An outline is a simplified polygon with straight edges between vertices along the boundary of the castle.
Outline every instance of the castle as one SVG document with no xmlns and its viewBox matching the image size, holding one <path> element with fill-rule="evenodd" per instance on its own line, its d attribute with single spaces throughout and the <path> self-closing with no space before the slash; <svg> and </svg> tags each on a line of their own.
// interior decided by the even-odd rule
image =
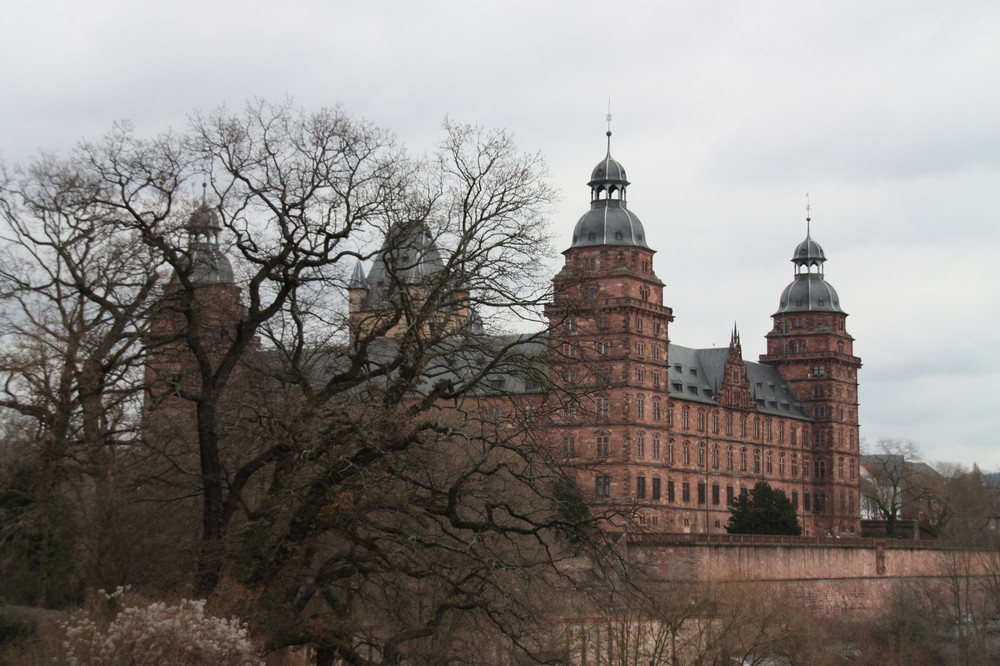
<svg viewBox="0 0 1000 666">
<path fill-rule="evenodd" d="M 728 348 L 693 349 L 670 343 L 671 309 L 663 304 L 663 283 L 653 271 L 654 250 L 647 245 L 642 222 L 627 206 L 626 192 L 629 185 L 624 167 L 610 156 L 610 131 L 607 154 L 592 171 L 590 210 L 577 222 L 562 270 L 553 278 L 554 296 L 545 313 L 551 326 L 546 359 L 552 381 L 566 394 L 582 396 L 551 417 L 549 439 L 569 464 L 580 468 L 579 481 L 595 503 L 628 508 L 636 521 L 654 531 L 702 533 L 723 532 L 732 498 L 762 480 L 785 492 L 797 510 L 804 535 L 860 536 L 857 371 L 862 363 L 854 354 L 837 293 L 824 277 L 825 252 L 809 235 L 793 250 L 794 280 L 782 291 L 767 340 L 767 353 L 756 363 L 742 359 L 739 333 L 734 329 Z M 356 324 L 374 316 L 388 301 L 376 278 L 385 268 L 378 260 L 367 277 L 357 269 L 351 284 L 351 318 Z M 432 270 L 437 259 L 432 247 L 419 259 L 422 239 L 409 259 L 408 271 Z M 452 306 L 450 316 L 470 316 L 466 309 Z"/>
<path fill-rule="evenodd" d="M 860 536 L 857 372 L 860 366 L 837 293 L 824 277 L 825 252 L 809 235 L 793 250 L 794 279 L 781 293 L 764 355 L 756 362 L 743 360 L 738 330 L 733 330 L 728 348 L 690 349 L 670 342 L 671 309 L 663 303 L 663 283 L 652 269 L 655 250 L 648 245 L 641 221 L 627 206 L 628 181 L 624 167 L 610 156 L 610 131 L 607 153 L 590 174 L 590 208 L 576 224 L 563 267 L 553 279 L 553 298 L 544 311 L 551 327 L 543 344 L 535 344 L 534 353 L 547 370 L 548 384 L 510 381 L 504 394 L 527 412 L 554 392 L 564 397 L 539 425 L 564 464 L 574 470 L 583 493 L 593 505 L 620 509 L 635 526 L 657 533 L 724 533 L 731 500 L 762 479 L 784 492 L 795 506 L 804 535 Z M 441 268 L 441 257 L 425 227 L 418 223 L 394 240 L 391 234 L 367 275 L 359 263 L 348 285 L 349 321 L 353 339 L 374 333 L 391 342 L 407 325 L 393 309 L 394 296 L 387 284 L 409 283 L 419 301 L 422 277 Z M 239 300 L 231 268 L 218 248 L 218 225 L 204 206 L 192 216 L 190 253 L 196 266 L 189 279 L 227 301 L 221 312 L 234 312 Z M 431 324 L 447 334 L 483 334 L 465 287 L 456 283 L 434 303 L 441 313 Z M 151 386 L 165 376 L 180 377 L 181 363 L 158 354 L 146 366 Z M 147 422 L 151 428 L 168 427 L 179 420 L 170 414 Z M 217 320 L 206 316 L 198 325 Z"/>
</svg>

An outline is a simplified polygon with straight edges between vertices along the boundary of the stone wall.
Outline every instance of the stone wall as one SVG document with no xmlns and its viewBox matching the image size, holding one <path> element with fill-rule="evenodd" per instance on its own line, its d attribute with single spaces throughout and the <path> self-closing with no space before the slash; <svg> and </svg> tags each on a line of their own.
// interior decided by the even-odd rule
<svg viewBox="0 0 1000 666">
<path fill-rule="evenodd" d="M 778 593 L 787 592 L 804 602 L 806 606 L 821 613 L 867 615 L 879 612 L 897 587 L 911 585 L 926 590 L 945 590 L 956 575 L 980 579 L 1000 575 L 1000 558 L 996 552 L 967 550 L 887 540 L 718 535 L 644 535 L 640 537 L 631 536 L 621 542 L 621 548 L 629 560 L 639 566 L 655 580 L 670 581 L 735 582 L 776 587 Z"/>
</svg>

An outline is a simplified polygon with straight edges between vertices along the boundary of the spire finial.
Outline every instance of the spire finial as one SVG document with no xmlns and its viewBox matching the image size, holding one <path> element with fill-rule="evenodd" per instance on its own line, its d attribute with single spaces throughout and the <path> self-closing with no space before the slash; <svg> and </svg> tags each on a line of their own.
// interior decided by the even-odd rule
<svg viewBox="0 0 1000 666">
<path fill-rule="evenodd" d="M 607 133 L 606 131 L 608 146 L 608 153 L 610 156 L 610 140 L 612 135 L 611 126 L 612 117 L 611 108 L 611 99 L 609 95 L 608 102 L 608 111 L 606 116 L 607 126 Z"/>
<path fill-rule="evenodd" d="M 811 236 L 811 208 L 809 196 L 809 192 L 807 190 L 806 195 L 806 199 L 807 203 L 806 205 L 806 209 L 807 217 L 806 215 L 807 229 L 807 237 Z"/>
</svg>

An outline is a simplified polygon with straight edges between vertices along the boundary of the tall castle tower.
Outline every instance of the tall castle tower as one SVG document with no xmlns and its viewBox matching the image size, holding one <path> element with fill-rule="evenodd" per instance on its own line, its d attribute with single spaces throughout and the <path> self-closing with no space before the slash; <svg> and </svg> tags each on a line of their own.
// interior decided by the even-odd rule
<svg viewBox="0 0 1000 666">
<path fill-rule="evenodd" d="M 811 220 L 807 217 L 807 237 L 796 248 L 791 260 L 794 265 L 794 280 L 782 291 L 778 310 L 773 316 L 773 328 L 767 335 L 767 353 L 760 357 L 761 362 L 775 366 L 814 420 L 811 446 L 813 457 L 810 472 L 812 479 L 812 509 L 831 523 L 821 527 L 833 531 L 858 525 L 859 444 L 858 425 L 858 393 L 857 372 L 861 365 L 860 359 L 853 355 L 853 338 L 846 331 L 846 314 L 841 308 L 838 294 L 824 278 L 825 254 L 820 245 L 812 239 L 808 227 Z"/>
<path fill-rule="evenodd" d="M 203 202 L 191 215 L 186 226 L 188 243 L 181 268 L 172 275 L 150 324 L 145 372 L 147 390 L 144 428 L 147 437 L 155 437 L 163 446 L 172 441 L 194 442 L 194 402 L 202 389 L 201 372 L 191 345 L 199 346 L 214 372 L 217 363 L 231 344 L 242 313 L 240 288 L 235 283 L 233 269 L 218 241 L 222 230 L 217 213 Z"/>
<path fill-rule="evenodd" d="M 574 230 L 570 248 L 564 251 L 565 265 L 554 278 L 554 299 L 545 311 L 553 330 L 550 363 L 553 379 L 565 389 L 566 401 L 561 420 L 564 457 L 581 457 L 603 463 L 599 470 L 592 473 L 596 500 L 614 502 L 611 498 L 630 495 L 634 491 L 629 463 L 639 442 L 645 447 L 643 436 L 634 430 L 634 419 L 666 413 L 668 326 L 673 319 L 671 309 L 663 305 L 663 283 L 652 270 L 653 250 L 647 245 L 642 222 L 627 208 L 627 179 L 624 167 L 610 155 L 610 130 L 608 134 L 608 152 L 592 171 L 590 182 L 590 210 L 581 217 Z M 662 494 L 658 484 L 654 495 Z"/>
</svg>

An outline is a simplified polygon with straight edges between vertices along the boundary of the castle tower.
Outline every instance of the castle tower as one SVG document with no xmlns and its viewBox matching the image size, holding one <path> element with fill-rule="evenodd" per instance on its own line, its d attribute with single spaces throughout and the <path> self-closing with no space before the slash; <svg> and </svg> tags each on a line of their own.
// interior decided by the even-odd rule
<svg viewBox="0 0 1000 666">
<path fill-rule="evenodd" d="M 795 265 L 793 281 L 782 292 L 778 311 L 773 316 L 773 328 L 767 335 L 767 353 L 760 357 L 761 362 L 775 366 L 814 420 L 811 430 L 811 441 L 803 443 L 813 456 L 809 470 L 803 470 L 811 476 L 811 497 L 804 495 L 803 509 L 814 514 L 817 528 L 837 533 L 859 529 L 859 454 L 857 372 L 861 365 L 860 359 L 853 355 L 853 339 L 846 331 L 846 314 L 841 308 L 837 293 L 824 277 L 825 255 L 820 245 L 812 239 L 807 227 L 807 238 L 797 246 L 791 261 Z"/>
<path fill-rule="evenodd" d="M 391 227 L 367 277 L 359 261 L 348 284 L 350 337 L 352 341 L 364 336 L 387 337 L 400 337 L 415 323 L 409 319 L 419 313 L 430 298 L 436 308 L 431 321 L 421 323 L 424 336 L 453 335 L 462 330 L 475 318 L 469 307 L 469 293 L 465 286 L 456 281 L 448 281 L 444 275 L 445 265 L 430 228 L 421 219 Z"/>
<path fill-rule="evenodd" d="M 545 312 L 552 328 L 550 363 L 553 379 L 565 388 L 565 406 L 556 424 L 566 458 L 582 458 L 590 465 L 578 478 L 586 493 L 589 484 L 597 502 L 632 496 L 640 489 L 632 487 L 632 472 L 628 466 L 635 446 L 646 445 L 634 425 L 636 418 L 650 418 L 646 414 L 666 412 L 668 327 L 673 318 L 671 310 L 663 305 L 663 284 L 652 270 L 653 250 L 647 245 L 642 222 L 627 207 L 626 192 L 629 185 L 624 167 L 611 156 L 609 130 L 607 154 L 592 171 L 590 182 L 590 208 L 576 224 L 570 248 L 564 251 L 565 265 L 554 278 L 554 297 Z M 640 491 L 643 496 L 661 496 L 659 486 Z"/>
<path fill-rule="evenodd" d="M 218 242 L 222 229 L 217 212 L 203 203 L 190 216 L 185 227 L 188 243 L 180 268 L 172 275 L 150 324 L 145 372 L 147 390 L 145 427 L 146 435 L 160 440 L 193 440 L 193 400 L 202 389 L 201 375 L 190 345 L 196 343 L 204 349 L 213 366 L 230 346 L 242 313 L 240 288 L 235 284 L 233 268 Z"/>
</svg>

